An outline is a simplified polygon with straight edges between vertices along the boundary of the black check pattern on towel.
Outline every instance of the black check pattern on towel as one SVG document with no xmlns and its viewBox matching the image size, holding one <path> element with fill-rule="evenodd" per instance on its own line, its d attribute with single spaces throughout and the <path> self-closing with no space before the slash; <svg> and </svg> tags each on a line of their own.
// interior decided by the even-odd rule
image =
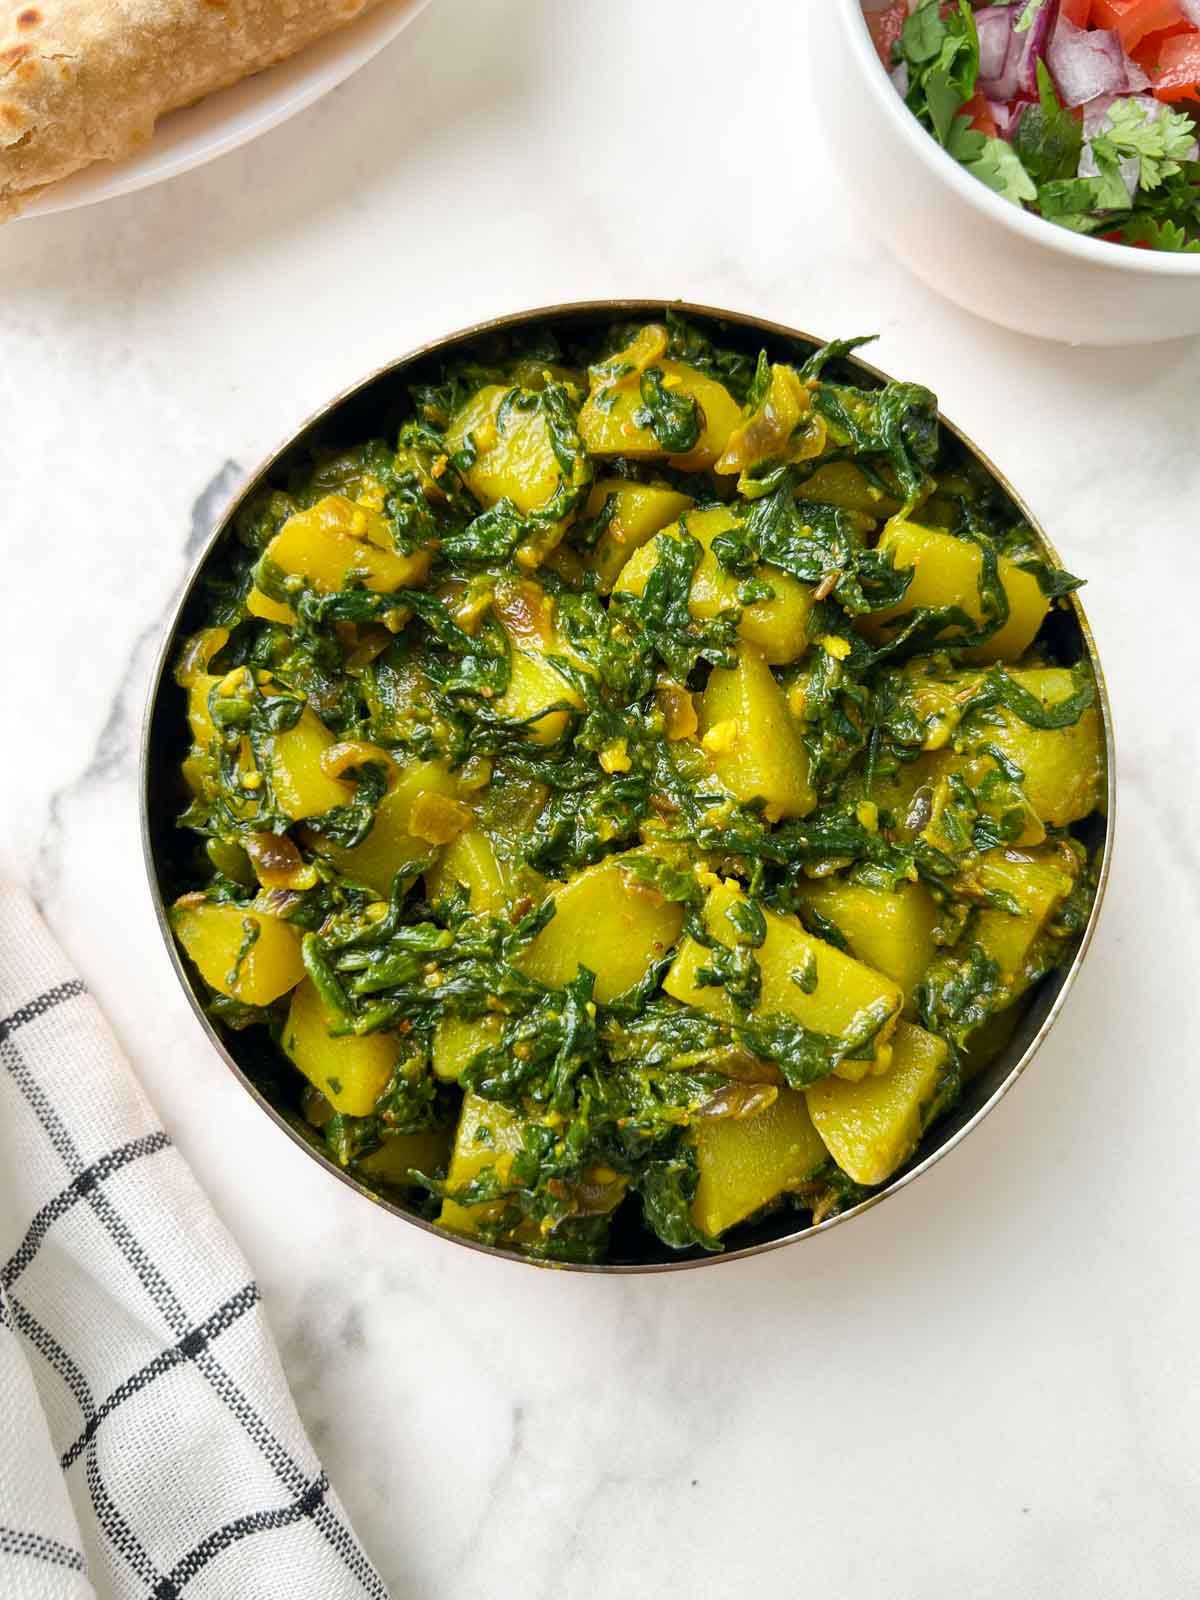
<svg viewBox="0 0 1200 1600">
<path fill-rule="evenodd" d="M 47 1536 L 0 1526 L 0 1553 L 31 1558 L 51 1565 L 64 1567 L 81 1573 L 86 1571 L 86 1562 L 81 1552 Z"/>
<path fill-rule="evenodd" d="M 241 1541 L 308 1523 L 337 1557 L 345 1579 L 336 1594 L 388 1600 L 388 1594 L 345 1521 L 317 1464 L 304 1465 L 221 1355 L 223 1341 L 259 1311 L 258 1286 L 248 1280 L 201 1318 L 191 1315 L 168 1266 L 144 1242 L 144 1232 L 132 1224 L 117 1185 L 161 1155 L 179 1160 L 162 1129 L 135 1133 L 88 1161 L 45 1083 L 34 1046 L 25 1051 L 20 1034 L 87 991 L 77 978 L 46 988 L 0 1020 L 0 1075 L 15 1085 L 67 1179 L 34 1213 L 16 1250 L 0 1268 L 0 1315 L 50 1369 L 77 1406 L 80 1427 L 59 1458 L 64 1473 L 82 1470 L 83 1484 L 111 1571 L 123 1575 L 119 1595 L 144 1595 L 147 1600 L 188 1600 L 200 1575 Z M 127 1408 L 143 1405 L 185 1368 L 198 1374 L 225 1414 L 288 1497 L 221 1519 L 180 1554 L 157 1547 L 122 1511 L 97 1446 Z M 70 1218 L 90 1227 L 94 1218 L 120 1273 L 141 1292 L 140 1324 L 163 1328 L 161 1347 L 98 1398 L 84 1362 L 73 1355 L 63 1334 L 24 1292 L 49 1244 Z M 0 1552 L 85 1571 L 83 1554 L 42 1534 L 0 1526 Z M 242 1597 L 238 1581 L 226 1588 L 233 1567 L 225 1565 L 225 1579 L 203 1595 Z M 170 1404 L 165 1400 L 153 1426 L 170 1421 Z M 186 1451 L 187 1438 L 171 1442 Z"/>
</svg>

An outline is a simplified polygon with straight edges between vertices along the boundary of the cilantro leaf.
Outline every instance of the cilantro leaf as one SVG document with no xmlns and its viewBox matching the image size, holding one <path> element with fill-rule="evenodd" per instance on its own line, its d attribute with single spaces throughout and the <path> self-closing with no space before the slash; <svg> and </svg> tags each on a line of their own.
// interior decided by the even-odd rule
<svg viewBox="0 0 1200 1600">
<path fill-rule="evenodd" d="M 1018 120 L 1011 144 L 1030 177 L 1036 184 L 1073 178 L 1077 173 L 1083 138 L 1081 123 L 1059 102 L 1051 76 L 1043 61 L 1038 60 L 1037 67 L 1039 102 L 1025 107 Z"/>
<path fill-rule="evenodd" d="M 1117 159 L 1096 143 L 1093 148 L 1099 172 L 1097 176 L 1062 180 L 1043 184 L 1038 191 L 1038 203 L 1043 216 L 1079 232 L 1092 232 L 1106 225 L 1109 219 L 1095 213 L 1129 212 L 1131 201 Z"/>
<path fill-rule="evenodd" d="M 933 61 L 938 55 L 947 32 L 946 26 L 941 18 L 938 0 L 924 0 L 923 4 L 907 18 L 901 31 L 900 45 L 905 57 L 912 66 L 920 66 Z"/>
<path fill-rule="evenodd" d="M 1102 152 L 1117 161 L 1132 158 L 1139 162 L 1139 187 L 1149 191 L 1158 188 L 1164 179 L 1180 172 L 1180 160 L 1187 158 L 1196 139 L 1196 128 L 1190 117 L 1163 107 L 1161 112 L 1152 116 L 1144 105 L 1133 99 L 1116 100 L 1108 110 L 1105 129 L 1092 139 L 1093 152 L 1099 164 Z"/>
<path fill-rule="evenodd" d="M 908 105 L 944 146 L 952 135 L 957 112 L 974 95 L 979 66 L 979 43 L 973 14 L 967 0 L 959 0 L 959 9 L 942 16 L 939 0 L 925 0 L 904 24 L 898 48 L 909 69 Z"/>
<path fill-rule="evenodd" d="M 1175 252 L 1200 253 L 1200 237 L 1190 238 L 1183 227 L 1171 219 L 1137 218 L 1130 221 L 1123 230 L 1123 238 L 1130 244 L 1145 243 L 1155 249 Z"/>
<path fill-rule="evenodd" d="M 1014 148 L 1001 139 L 988 137 L 971 128 L 969 117 L 958 116 L 947 149 L 963 166 L 966 170 L 1002 197 L 1016 204 L 1037 199 L 1038 190 Z"/>
</svg>

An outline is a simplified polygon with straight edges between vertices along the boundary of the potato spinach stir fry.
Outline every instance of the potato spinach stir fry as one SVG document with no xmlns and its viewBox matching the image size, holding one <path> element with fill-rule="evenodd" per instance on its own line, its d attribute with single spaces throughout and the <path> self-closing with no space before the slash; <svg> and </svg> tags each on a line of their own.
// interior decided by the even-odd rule
<svg viewBox="0 0 1200 1600">
<path fill-rule="evenodd" d="M 866 388 L 841 343 L 794 367 L 721 349 L 697 328 L 670 316 L 663 324 L 613 328 L 589 348 L 561 348 L 548 334 L 474 352 L 412 382 L 399 432 L 317 460 L 245 509 L 176 670 L 190 725 L 185 826 L 200 842 L 172 923 L 224 1029 L 256 1029 L 292 1079 L 296 1114 L 337 1163 L 450 1230 L 552 1259 L 604 1260 L 613 1234 L 715 1251 L 730 1229 L 785 1204 L 825 1217 L 889 1178 L 1012 1030 L 1022 995 L 1070 955 L 1095 886 L 1078 825 L 1101 804 L 1103 753 L 1093 679 L 1047 646 L 1074 580 L 1053 566 L 988 478 L 941 440 L 933 394 L 909 383 Z"/>
</svg>

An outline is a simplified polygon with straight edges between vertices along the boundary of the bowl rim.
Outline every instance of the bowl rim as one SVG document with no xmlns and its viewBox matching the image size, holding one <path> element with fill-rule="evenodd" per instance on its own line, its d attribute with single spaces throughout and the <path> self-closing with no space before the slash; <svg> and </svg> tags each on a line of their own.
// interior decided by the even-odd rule
<svg viewBox="0 0 1200 1600">
<path fill-rule="evenodd" d="M 1054 250 L 1064 256 L 1112 271 L 1163 277 L 1200 277 L 1200 253 L 1143 250 L 1072 232 L 1000 197 L 985 184 L 969 175 L 920 124 L 894 87 L 869 34 L 862 0 L 838 0 L 849 41 L 863 75 L 895 131 L 917 158 L 978 212 L 1036 244 Z"/>
<path fill-rule="evenodd" d="M 368 1188 L 306 1139 L 243 1071 L 205 1011 L 170 928 L 158 875 L 151 824 L 151 749 L 156 707 L 173 662 L 181 622 L 201 576 L 241 506 L 288 451 L 363 390 L 424 358 L 487 335 L 548 318 L 607 314 L 615 319 L 661 314 L 668 310 L 733 324 L 784 340 L 826 344 L 819 337 L 766 318 L 682 300 L 612 298 L 540 306 L 491 318 L 426 342 L 390 360 L 344 388 L 291 429 L 230 496 L 199 551 L 195 553 L 162 628 L 147 691 L 139 743 L 139 819 L 143 861 L 155 918 L 173 971 L 204 1034 L 241 1087 L 298 1148 L 358 1195 L 444 1242 L 527 1267 L 603 1275 L 637 1275 L 686 1271 L 749 1258 L 815 1237 L 860 1216 L 907 1187 L 965 1140 L 1025 1073 L 1061 1013 L 1092 942 L 1110 876 L 1116 807 L 1115 754 L 1111 705 L 1094 635 L 1076 592 L 1069 596 L 1096 683 L 1106 759 L 1105 827 L 1093 903 L 1075 953 L 1038 1028 L 1003 1080 L 956 1131 L 865 1199 L 831 1217 L 773 1238 L 703 1256 L 651 1262 L 551 1262 L 445 1230 Z M 1057 565 L 1062 561 L 1037 519 L 988 456 L 938 410 L 939 424 L 975 457 L 999 484 Z M 890 376 L 853 353 L 849 361 L 883 382 Z"/>
</svg>

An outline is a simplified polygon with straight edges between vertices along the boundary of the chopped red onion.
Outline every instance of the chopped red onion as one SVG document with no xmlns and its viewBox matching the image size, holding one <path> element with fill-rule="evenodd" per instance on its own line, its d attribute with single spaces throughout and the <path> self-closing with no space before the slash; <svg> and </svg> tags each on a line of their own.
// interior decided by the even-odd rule
<svg viewBox="0 0 1200 1600">
<path fill-rule="evenodd" d="M 1059 0 L 1044 0 L 1028 29 L 1020 34 L 1014 26 L 1023 12 L 1017 5 L 990 6 L 974 14 L 980 42 L 980 65 L 978 85 L 987 99 L 1008 102 L 1018 97 L 1035 97 L 1037 92 L 1037 62 L 1045 56 L 1059 12 Z M 1003 60 L 999 54 L 1001 43 L 1004 47 Z"/>
<path fill-rule="evenodd" d="M 1012 114 L 1010 107 L 1002 102 L 989 100 L 987 103 L 989 112 L 996 125 L 998 132 L 1004 133 Z"/>
<path fill-rule="evenodd" d="M 975 12 L 975 18 L 980 54 L 978 79 L 986 94 L 986 86 L 1001 77 L 1004 71 L 1006 58 L 1012 34 L 1013 7 L 994 5 Z"/>
<path fill-rule="evenodd" d="M 1151 79 L 1136 61 L 1125 55 L 1125 66 L 1127 90 L 1136 93 L 1151 87 Z"/>
<path fill-rule="evenodd" d="M 988 105 L 999 136 L 1011 140 L 1024 107 L 1024 102 L 1009 104 L 989 100 Z"/>
<path fill-rule="evenodd" d="M 1031 97 L 1037 95 L 1037 63 L 1044 57 L 1058 19 L 1060 0 L 1045 0 L 1035 15 L 1031 25 L 1023 35 L 1014 31 L 1012 48 L 1019 48 L 1017 67 L 1018 79 L 1018 92 Z"/>
<path fill-rule="evenodd" d="M 890 73 L 891 79 L 901 98 L 906 98 L 910 87 L 910 74 L 908 61 L 901 61 Z"/>
<path fill-rule="evenodd" d="M 1047 62 L 1060 96 L 1066 105 L 1073 107 L 1082 105 L 1101 96 L 1119 95 L 1128 92 L 1130 86 L 1127 60 L 1116 30 L 1083 30 L 1061 15 L 1049 44 Z"/>
</svg>

